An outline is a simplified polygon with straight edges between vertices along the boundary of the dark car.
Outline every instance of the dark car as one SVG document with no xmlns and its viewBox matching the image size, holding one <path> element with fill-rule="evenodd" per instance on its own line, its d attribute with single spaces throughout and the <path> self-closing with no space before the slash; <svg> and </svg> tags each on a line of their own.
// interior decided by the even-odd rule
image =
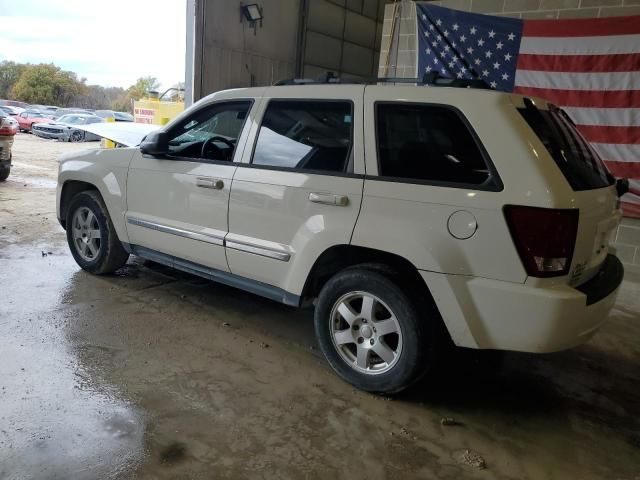
<svg viewBox="0 0 640 480">
<path fill-rule="evenodd" d="M 102 118 L 95 115 L 87 114 L 68 114 L 60 117 L 57 121 L 53 122 L 37 124 L 32 127 L 33 134 L 43 138 L 56 139 L 60 141 L 80 142 L 87 141 L 97 141 L 101 138 L 76 127 L 76 126 L 104 122 Z"/>
</svg>

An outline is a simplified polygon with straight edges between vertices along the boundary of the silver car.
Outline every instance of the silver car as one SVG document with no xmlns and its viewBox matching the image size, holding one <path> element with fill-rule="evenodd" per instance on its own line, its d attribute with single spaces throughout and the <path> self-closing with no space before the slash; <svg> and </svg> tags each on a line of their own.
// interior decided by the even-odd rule
<svg viewBox="0 0 640 480">
<path fill-rule="evenodd" d="M 51 139 L 56 139 L 60 141 L 80 142 L 87 141 L 99 141 L 100 137 L 77 128 L 76 126 L 103 122 L 105 120 L 95 115 L 87 114 L 68 114 L 58 118 L 55 122 L 35 124 L 32 128 L 32 133 L 39 137 Z"/>
</svg>

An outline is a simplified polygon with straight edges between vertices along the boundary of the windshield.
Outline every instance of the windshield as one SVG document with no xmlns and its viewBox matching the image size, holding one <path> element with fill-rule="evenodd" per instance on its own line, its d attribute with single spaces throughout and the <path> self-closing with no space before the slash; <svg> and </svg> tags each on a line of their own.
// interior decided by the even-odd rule
<svg viewBox="0 0 640 480">
<path fill-rule="evenodd" d="M 61 123 L 74 124 L 85 124 L 86 122 L 86 117 L 84 117 L 76 115 L 64 115 L 57 120 L 57 121 Z"/>
<path fill-rule="evenodd" d="M 612 185 L 615 180 L 608 171 L 600 157 L 578 131 L 568 115 L 558 107 L 551 105 L 549 110 L 538 109 L 530 99 L 525 99 L 525 108 L 518 108 L 519 112 L 542 142 L 560 169 L 571 186 L 576 191 L 580 191 L 601 188 Z"/>
</svg>

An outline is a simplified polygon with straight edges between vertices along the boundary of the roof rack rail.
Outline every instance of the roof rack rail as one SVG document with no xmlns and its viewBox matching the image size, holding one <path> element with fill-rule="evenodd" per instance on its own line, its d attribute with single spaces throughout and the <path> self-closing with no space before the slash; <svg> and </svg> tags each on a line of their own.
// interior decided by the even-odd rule
<svg viewBox="0 0 640 480">
<path fill-rule="evenodd" d="M 336 84 L 368 84 L 391 83 L 399 83 L 421 85 L 426 85 L 436 87 L 470 88 L 475 89 L 491 89 L 489 85 L 482 79 L 467 79 L 444 77 L 435 72 L 427 73 L 421 78 L 391 77 L 343 79 L 336 76 L 334 72 L 327 72 L 325 78 L 317 79 L 310 79 L 306 78 L 298 79 L 288 79 L 279 81 L 274 84 L 275 86 L 294 85 L 313 85 Z"/>
</svg>

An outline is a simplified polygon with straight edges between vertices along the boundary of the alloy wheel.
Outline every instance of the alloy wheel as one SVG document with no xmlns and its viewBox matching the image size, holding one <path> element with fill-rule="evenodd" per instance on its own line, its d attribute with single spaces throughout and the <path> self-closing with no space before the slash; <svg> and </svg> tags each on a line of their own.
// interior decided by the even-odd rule
<svg viewBox="0 0 640 480">
<path fill-rule="evenodd" d="M 72 236 L 74 245 L 78 254 L 86 261 L 90 262 L 96 259 L 100 252 L 102 241 L 102 235 L 97 218 L 93 212 L 88 207 L 80 207 L 74 214 L 72 224 Z"/>
<path fill-rule="evenodd" d="M 391 369 L 397 362 L 402 352 L 402 332 L 397 318 L 388 306 L 378 297 L 370 293 L 359 291 L 345 294 L 335 303 L 331 312 L 330 323 L 331 336 L 334 346 L 342 359 L 352 368 L 358 372 L 373 375 L 385 373 Z"/>
</svg>

